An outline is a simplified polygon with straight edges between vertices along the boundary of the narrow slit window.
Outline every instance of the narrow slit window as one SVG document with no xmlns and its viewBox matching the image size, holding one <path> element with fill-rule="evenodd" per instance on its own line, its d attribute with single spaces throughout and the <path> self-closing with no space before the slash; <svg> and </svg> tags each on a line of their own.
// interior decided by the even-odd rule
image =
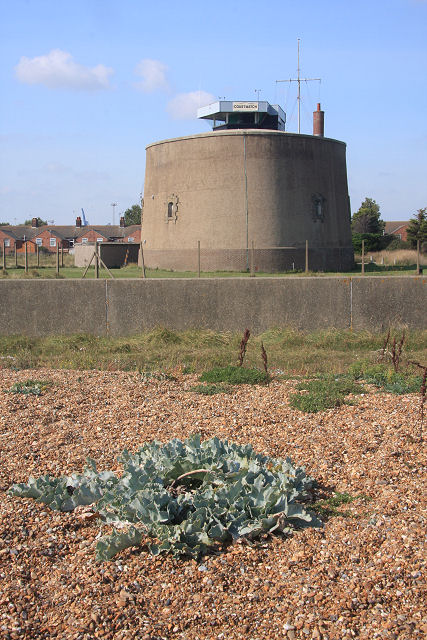
<svg viewBox="0 0 427 640">
<path fill-rule="evenodd" d="M 174 206 L 172 201 L 168 202 L 168 218 L 173 218 L 174 210 Z"/>
</svg>

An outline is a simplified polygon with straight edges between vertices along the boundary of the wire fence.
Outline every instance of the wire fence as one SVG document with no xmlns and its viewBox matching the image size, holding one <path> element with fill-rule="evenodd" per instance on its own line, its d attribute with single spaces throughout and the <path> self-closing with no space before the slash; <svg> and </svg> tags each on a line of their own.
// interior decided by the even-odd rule
<svg viewBox="0 0 427 640">
<path fill-rule="evenodd" d="M 147 249 L 144 245 L 144 260 L 146 267 L 151 268 L 195 272 L 199 275 L 208 272 L 248 272 L 255 277 L 257 273 L 329 271 L 351 270 L 354 265 L 354 255 L 351 247 L 328 247 L 310 246 L 308 240 L 298 246 L 256 246 L 255 242 L 251 242 L 249 247 L 237 249 L 227 248 L 214 248 L 204 247 L 200 241 L 194 248 L 178 249 Z"/>
<path fill-rule="evenodd" d="M 148 249 L 141 245 L 139 264 L 142 278 L 146 276 L 146 268 L 178 272 L 184 272 L 201 277 L 202 273 L 228 272 L 233 273 L 246 273 L 253 277 L 259 274 L 301 272 L 335 272 L 352 271 L 355 265 L 353 249 L 349 247 L 323 246 L 312 245 L 307 241 L 297 246 L 257 246 L 253 240 L 248 247 L 238 249 L 226 248 L 211 248 L 203 246 L 199 240 L 193 248 L 179 249 Z M 69 254 L 68 250 L 58 246 L 54 252 L 41 251 L 38 246 L 30 243 L 30 249 L 25 241 L 20 249 L 7 247 L 4 240 L 0 245 L 0 264 L 4 273 L 8 269 L 24 269 L 25 273 L 32 269 L 47 267 L 54 268 L 58 276 L 61 269 L 75 266 L 73 255 Z M 361 268 L 362 275 L 374 268 L 388 270 L 394 267 L 383 265 L 375 265 L 365 252 L 362 245 L 362 253 L 357 263 Z M 419 276 L 423 274 L 423 261 L 419 246 L 415 254 L 416 262 L 412 267 Z M 104 264 L 94 246 L 94 259 L 90 265 L 95 269 L 95 277 L 99 277 L 99 267 Z M 395 265 L 395 268 L 409 269 L 408 265 Z M 126 257 L 124 262 L 121 266 L 127 266 Z"/>
</svg>

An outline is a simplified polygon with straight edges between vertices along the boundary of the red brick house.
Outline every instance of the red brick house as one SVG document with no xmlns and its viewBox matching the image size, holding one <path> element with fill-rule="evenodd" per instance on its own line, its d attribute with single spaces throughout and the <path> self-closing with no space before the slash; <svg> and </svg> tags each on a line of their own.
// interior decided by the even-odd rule
<svg viewBox="0 0 427 640">
<path fill-rule="evenodd" d="M 141 233 L 141 225 L 124 226 L 124 218 L 120 218 L 120 225 L 82 225 L 81 217 L 77 216 L 75 225 L 45 225 L 39 228 L 37 218 L 33 218 L 32 225 L 8 225 L 0 228 L 0 249 L 3 250 L 3 238 L 5 242 L 6 254 L 14 253 L 16 247 L 18 253 L 24 253 L 26 243 L 28 253 L 35 253 L 37 246 L 55 254 L 58 247 L 66 250 L 72 248 L 76 244 L 82 244 L 100 242 L 119 242 L 140 243 Z"/>
<path fill-rule="evenodd" d="M 411 222 L 408 221 L 392 221 L 388 222 L 385 222 L 385 226 L 384 233 L 386 234 L 393 235 L 398 238 L 402 241 L 407 241 L 407 228 Z"/>
<path fill-rule="evenodd" d="M 50 252 L 57 252 L 57 247 L 65 249 L 68 249 L 70 245 L 68 240 L 57 228 L 49 226 L 50 227 L 42 227 L 38 233 L 33 237 L 32 242 L 36 245 Z"/>
<path fill-rule="evenodd" d="M 8 226 L 3 226 L 5 227 L 0 227 L 0 243 L 1 251 L 3 251 L 3 246 L 4 246 L 6 254 L 13 253 L 15 249 L 15 245 L 17 241 L 16 235 L 10 231 Z"/>
<path fill-rule="evenodd" d="M 36 247 L 32 240 L 34 233 L 34 228 L 27 226 L 21 225 L 19 226 L 14 226 L 0 227 L 0 241 L 2 249 L 3 247 L 3 238 L 5 241 L 5 246 L 6 254 L 15 252 L 15 245 L 17 253 L 22 253 L 26 250 L 24 246 L 27 242 L 27 253 L 36 253 Z"/>
<path fill-rule="evenodd" d="M 87 227 L 82 227 L 82 228 L 77 235 L 74 242 L 76 244 L 83 244 L 99 242 L 106 242 L 110 240 L 110 237 L 98 227 Z"/>
</svg>

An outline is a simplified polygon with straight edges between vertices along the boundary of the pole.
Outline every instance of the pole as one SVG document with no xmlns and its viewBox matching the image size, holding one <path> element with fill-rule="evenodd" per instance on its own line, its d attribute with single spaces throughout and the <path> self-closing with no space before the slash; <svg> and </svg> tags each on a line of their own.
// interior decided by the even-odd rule
<svg viewBox="0 0 427 640">
<path fill-rule="evenodd" d="M 28 273 L 28 260 L 27 247 L 27 243 L 26 240 L 24 244 L 25 246 L 25 250 L 24 254 L 25 260 L 24 264 L 25 268 L 25 272 Z"/>
<path fill-rule="evenodd" d="M 64 266 L 64 253 L 62 243 L 60 248 L 61 260 L 61 268 L 65 267 Z"/>
<path fill-rule="evenodd" d="M 98 279 L 99 277 L 99 263 L 98 242 L 96 242 L 95 245 L 95 278 Z"/>
<path fill-rule="evenodd" d="M 298 115 L 298 133 L 300 133 L 300 116 L 301 94 L 300 88 L 301 84 L 301 81 L 307 82 L 310 81 L 317 81 L 321 82 L 321 78 L 300 78 L 300 40 L 298 37 L 298 67 L 297 78 L 286 80 L 276 80 L 276 83 L 281 82 L 297 82 L 298 87 L 297 98 L 298 107 L 297 111 Z"/>
<path fill-rule="evenodd" d="M 200 240 L 198 240 L 198 278 L 202 277 L 201 276 L 201 262 L 200 245 Z"/>
<path fill-rule="evenodd" d="M 306 240 L 305 247 L 305 273 L 307 274 L 309 270 L 309 253 L 308 244 L 308 240 Z"/>
<path fill-rule="evenodd" d="M 5 240 L 3 240 L 3 271 L 7 270 L 6 269 L 6 261 L 5 244 Z"/>
<path fill-rule="evenodd" d="M 361 272 L 363 276 L 365 273 L 365 240 L 362 240 L 362 259 Z"/>
<path fill-rule="evenodd" d="M 142 271 L 141 276 L 142 278 L 146 278 L 145 264 L 143 248 L 142 236 L 141 238 L 140 246 L 141 256 L 141 263 Z"/>
<path fill-rule="evenodd" d="M 298 132 L 300 135 L 300 40 L 298 37 L 298 68 L 297 72 L 298 92 L 297 100 L 298 106 Z"/>
<path fill-rule="evenodd" d="M 56 275 L 59 276 L 59 245 L 58 240 L 57 238 L 56 247 Z"/>
<path fill-rule="evenodd" d="M 18 266 L 17 251 L 17 245 L 15 240 L 14 250 L 15 248 L 15 268 L 19 267 Z"/>
<path fill-rule="evenodd" d="M 247 136 L 243 135 L 244 155 L 244 169 L 245 191 L 245 214 L 246 236 L 246 271 L 250 270 L 249 269 L 249 228 L 248 221 L 249 223 L 248 214 L 248 191 L 247 168 L 246 143 L 246 137 Z"/>
<path fill-rule="evenodd" d="M 416 270 L 417 275 L 422 275 L 422 271 L 420 267 L 420 241 L 418 238 L 417 243 L 417 272 Z"/>
<path fill-rule="evenodd" d="M 39 246 L 40 245 L 36 244 L 36 250 L 37 268 L 41 267 L 40 266 L 40 257 Z"/>
<path fill-rule="evenodd" d="M 254 240 L 252 240 L 251 243 L 251 264 L 250 273 L 250 277 L 254 277 L 255 276 L 254 269 Z"/>
</svg>

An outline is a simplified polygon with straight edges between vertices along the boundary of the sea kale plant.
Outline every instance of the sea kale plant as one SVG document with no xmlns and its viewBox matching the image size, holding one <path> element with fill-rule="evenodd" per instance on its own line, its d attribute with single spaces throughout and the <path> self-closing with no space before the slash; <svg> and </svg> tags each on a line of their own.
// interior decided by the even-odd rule
<svg viewBox="0 0 427 640">
<path fill-rule="evenodd" d="M 194 435 L 184 441 L 175 439 L 165 444 L 155 442 L 144 444 L 134 455 L 125 450 L 119 459 L 123 465 L 123 472 L 120 477 L 109 471 L 98 472 L 95 463 L 90 459 L 83 473 L 54 478 L 47 475 L 36 479 L 30 478 L 27 484 L 15 484 L 9 490 L 9 495 L 32 498 L 48 505 L 53 509 L 68 512 L 80 505 L 91 505 L 103 522 L 115 525 L 112 534 L 99 539 L 96 550 L 97 560 L 108 560 L 123 549 L 148 541 L 148 549 L 153 554 L 169 552 L 176 556 L 187 555 L 198 558 L 207 551 L 240 539 L 251 540 L 265 533 L 281 532 L 286 534 L 297 528 L 322 525 L 321 521 L 302 506 L 314 482 L 301 467 L 295 467 L 289 458 L 282 460 L 255 453 L 250 445 L 239 445 L 214 438 L 201 442 L 200 435 Z"/>
</svg>

